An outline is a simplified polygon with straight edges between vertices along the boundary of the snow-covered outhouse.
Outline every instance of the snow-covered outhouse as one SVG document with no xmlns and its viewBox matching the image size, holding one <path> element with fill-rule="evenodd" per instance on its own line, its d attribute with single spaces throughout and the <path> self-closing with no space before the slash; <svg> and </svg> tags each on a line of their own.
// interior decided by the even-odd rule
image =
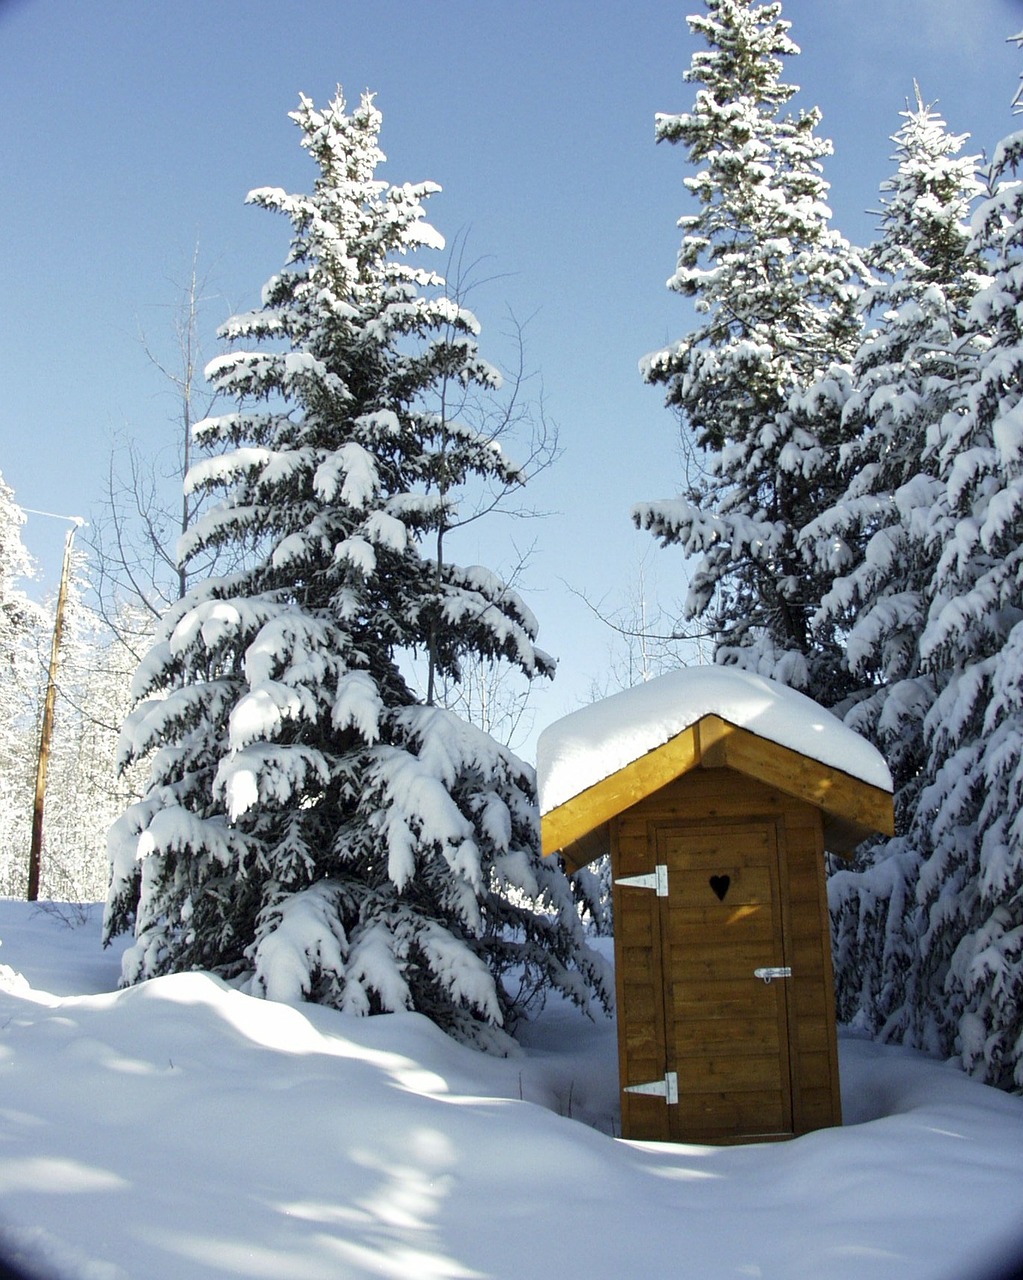
<svg viewBox="0 0 1023 1280">
<path fill-rule="evenodd" d="M 548 727 L 539 738 L 537 756 L 544 853 L 560 853 L 571 872 L 610 851 L 614 898 L 618 1034 L 623 1137 L 653 1140 L 732 1142 L 783 1138 L 841 1123 L 831 950 L 823 852 L 846 854 L 873 832 L 893 832 L 892 782 L 877 750 L 810 699 L 774 682 L 728 667 L 699 667 L 680 670 L 583 708 Z"/>
</svg>

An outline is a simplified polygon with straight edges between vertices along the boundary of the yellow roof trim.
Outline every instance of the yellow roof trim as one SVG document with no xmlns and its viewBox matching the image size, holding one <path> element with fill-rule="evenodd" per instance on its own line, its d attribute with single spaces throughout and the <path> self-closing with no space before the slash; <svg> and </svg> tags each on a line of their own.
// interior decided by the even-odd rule
<svg viewBox="0 0 1023 1280">
<path fill-rule="evenodd" d="M 665 743 L 591 786 L 541 817 L 542 842 L 544 853 L 556 852 L 570 845 L 694 767 L 700 760 L 697 727 L 693 725 Z"/>
<path fill-rule="evenodd" d="M 833 821 L 827 825 L 836 835 L 834 852 L 843 852 L 873 833 L 894 834 L 894 813 L 891 793 L 730 723 L 711 714 L 541 817 L 542 846 L 546 855 L 564 850 L 695 767 L 728 767 L 820 808 Z"/>
</svg>

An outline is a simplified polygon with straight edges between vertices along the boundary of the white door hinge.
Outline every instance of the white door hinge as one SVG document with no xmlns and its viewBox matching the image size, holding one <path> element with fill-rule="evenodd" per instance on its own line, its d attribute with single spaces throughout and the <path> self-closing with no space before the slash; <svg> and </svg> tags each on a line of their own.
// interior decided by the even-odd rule
<svg viewBox="0 0 1023 1280">
<path fill-rule="evenodd" d="M 622 886 L 654 889 L 658 897 L 668 897 L 668 869 L 666 864 L 657 864 L 653 873 L 617 878 L 615 884 Z"/>
<path fill-rule="evenodd" d="M 663 1079 L 641 1084 L 625 1086 L 624 1092 L 643 1095 L 664 1096 L 667 1105 L 678 1105 L 678 1092 L 677 1073 L 671 1070 L 665 1074 Z"/>
</svg>

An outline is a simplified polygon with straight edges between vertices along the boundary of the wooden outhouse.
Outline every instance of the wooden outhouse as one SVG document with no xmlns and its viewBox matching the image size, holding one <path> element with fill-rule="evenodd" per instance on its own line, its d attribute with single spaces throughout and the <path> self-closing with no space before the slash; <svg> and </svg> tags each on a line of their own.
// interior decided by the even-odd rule
<svg viewBox="0 0 1023 1280">
<path fill-rule="evenodd" d="M 715 1143 L 774 1140 L 841 1123 L 829 917 L 826 900 L 824 852 L 846 853 L 870 834 L 893 832 L 892 779 L 876 750 L 815 703 L 781 685 L 729 668 L 687 668 L 582 709 L 547 729 L 537 743 L 544 853 L 560 853 L 571 872 L 609 850 L 613 882 L 622 1135 L 627 1138 Z"/>
</svg>

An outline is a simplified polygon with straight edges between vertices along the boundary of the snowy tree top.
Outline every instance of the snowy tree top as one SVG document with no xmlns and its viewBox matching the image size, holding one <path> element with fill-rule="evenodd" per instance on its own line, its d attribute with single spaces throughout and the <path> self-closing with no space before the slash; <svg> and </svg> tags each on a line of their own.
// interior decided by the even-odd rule
<svg viewBox="0 0 1023 1280">
<path fill-rule="evenodd" d="M 892 791 L 892 779 L 886 762 L 874 747 L 810 698 L 774 681 L 733 667 L 711 666 L 680 669 L 586 706 L 547 727 L 537 740 L 537 767 L 541 812 L 547 813 L 662 745 L 710 714 L 883 790 Z"/>
</svg>

